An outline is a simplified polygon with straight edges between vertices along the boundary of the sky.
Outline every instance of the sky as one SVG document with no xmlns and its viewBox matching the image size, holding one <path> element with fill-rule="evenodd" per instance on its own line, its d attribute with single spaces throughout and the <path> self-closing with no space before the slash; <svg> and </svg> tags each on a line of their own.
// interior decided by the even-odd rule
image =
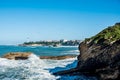
<svg viewBox="0 0 120 80">
<path fill-rule="evenodd" d="M 88 38 L 95 35 L 102 30 L 108 27 L 109 26 L 111 26 L 118 22 L 120 22 L 120 0 L 0 0 L 0 45 L 13 44 L 19 44 L 25 42 L 29 40 L 30 41 L 49 40 L 57 40 L 62 39 L 73 40 L 77 39 L 79 40 L 83 40 L 86 38 Z"/>
</svg>

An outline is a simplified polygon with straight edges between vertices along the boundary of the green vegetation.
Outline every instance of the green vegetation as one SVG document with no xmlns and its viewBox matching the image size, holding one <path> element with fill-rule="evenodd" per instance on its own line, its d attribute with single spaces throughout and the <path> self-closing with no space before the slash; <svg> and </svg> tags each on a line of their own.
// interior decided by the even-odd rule
<svg viewBox="0 0 120 80">
<path fill-rule="evenodd" d="M 38 41 L 36 42 L 26 42 L 23 44 L 27 45 L 38 44 L 39 46 L 39 44 L 44 46 L 49 45 L 59 45 L 60 44 L 59 40 L 58 42 L 52 42 L 54 41 L 50 42 L 42 41 Z"/>
<path fill-rule="evenodd" d="M 65 41 L 57 40 L 59 41 L 54 40 L 56 41 L 52 40 L 54 41 L 43 41 L 29 42 L 25 42 L 22 44 L 20 45 L 23 46 L 29 45 L 27 46 L 36 44 L 38 45 L 45 46 L 61 46 L 59 45 L 66 46 L 75 46 L 80 45 L 78 44 L 82 41 L 78 40 L 69 40 Z"/>
<path fill-rule="evenodd" d="M 91 41 L 92 43 L 101 44 L 109 44 L 113 43 L 118 40 L 120 40 L 120 23 L 117 23 L 113 26 L 111 26 L 105 29 L 96 35 L 90 38 L 86 39 L 85 38 L 85 42 L 87 42 Z"/>
</svg>

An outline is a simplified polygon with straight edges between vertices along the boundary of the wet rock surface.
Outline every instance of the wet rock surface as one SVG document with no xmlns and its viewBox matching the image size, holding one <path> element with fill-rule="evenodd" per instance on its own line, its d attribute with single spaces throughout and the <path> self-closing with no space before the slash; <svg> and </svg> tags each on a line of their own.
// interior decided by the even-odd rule
<svg viewBox="0 0 120 80">
<path fill-rule="evenodd" d="M 2 57 L 4 58 L 18 60 L 24 60 L 28 59 L 28 57 L 32 54 L 34 53 L 28 52 L 11 52 L 6 54 Z M 38 58 L 42 59 L 46 59 L 59 60 L 73 58 L 78 56 L 76 55 L 64 55 L 62 56 L 41 56 Z"/>
<path fill-rule="evenodd" d="M 67 74 L 82 73 L 79 75 L 83 74 L 89 76 L 95 76 L 99 79 L 97 80 L 119 80 L 120 78 L 120 35 L 119 37 L 120 33 L 120 23 L 119 25 L 118 23 L 113 26 L 109 27 L 106 29 L 102 31 L 96 35 L 90 38 L 85 40 L 81 43 L 80 44 L 79 46 L 80 54 L 78 57 L 78 63 L 75 69 L 65 70 L 67 71 L 61 71 L 53 74 L 58 75 L 65 75 Z"/>
<path fill-rule="evenodd" d="M 23 60 L 28 59 L 28 57 L 33 53 L 29 52 L 11 52 L 6 54 L 2 57 L 4 58 L 17 60 Z"/>
</svg>

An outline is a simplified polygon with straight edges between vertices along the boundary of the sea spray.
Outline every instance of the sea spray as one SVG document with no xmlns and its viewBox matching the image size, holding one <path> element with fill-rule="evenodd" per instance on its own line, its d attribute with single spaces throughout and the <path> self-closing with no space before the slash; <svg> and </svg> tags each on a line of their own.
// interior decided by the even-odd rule
<svg viewBox="0 0 120 80">
<path fill-rule="evenodd" d="M 7 60 L 9 59 L 0 58 L 0 80 L 55 80 L 59 77 L 56 77 L 50 74 L 49 71 L 44 69 L 45 66 L 47 66 L 44 61 L 43 61 L 36 56 L 37 55 L 31 54 L 33 55 L 30 55 L 28 60 Z"/>
<path fill-rule="evenodd" d="M 93 78 L 91 79 L 87 77 L 83 76 L 71 76 L 67 75 L 63 76 L 56 76 L 52 75 L 52 73 L 63 70 L 72 69 L 70 68 L 75 68 L 77 64 L 77 58 L 66 59 L 62 60 L 56 60 L 42 59 L 38 59 L 40 58 L 33 54 L 31 54 L 27 60 L 9 60 L 4 58 L 0 58 L 0 80 L 58 80 L 56 79 L 65 80 L 79 80 L 77 79 L 82 80 L 96 80 Z"/>
</svg>

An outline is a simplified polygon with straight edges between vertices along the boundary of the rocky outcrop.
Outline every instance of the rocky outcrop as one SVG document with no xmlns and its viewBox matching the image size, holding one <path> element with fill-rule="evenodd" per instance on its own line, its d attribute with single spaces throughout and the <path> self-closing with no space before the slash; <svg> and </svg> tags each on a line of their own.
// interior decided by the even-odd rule
<svg viewBox="0 0 120 80">
<path fill-rule="evenodd" d="M 53 74 L 61 75 L 65 74 L 78 73 L 78 72 L 86 75 L 90 75 L 92 74 L 98 78 L 98 79 L 103 80 L 119 80 L 120 78 L 120 23 L 118 23 L 113 26 L 107 28 L 96 35 L 83 41 L 79 46 L 80 54 L 78 57 L 78 63 L 76 68 L 74 69 L 63 71 L 55 73 Z"/>
<path fill-rule="evenodd" d="M 89 45 L 88 43 L 87 46 L 85 42 L 82 42 L 80 45 L 81 54 L 78 57 L 79 62 L 78 63 L 77 67 L 79 70 L 79 71 L 84 73 L 85 72 L 92 74 L 98 74 L 98 76 L 102 79 L 114 79 L 118 78 L 120 73 L 119 74 L 120 62 L 120 40 L 119 40 L 114 43 L 110 45 L 104 46 L 97 44 Z"/>
<path fill-rule="evenodd" d="M 67 59 L 77 57 L 77 55 L 65 55 L 61 56 L 40 56 L 40 59 L 47 59 L 58 60 Z"/>
<path fill-rule="evenodd" d="M 28 57 L 33 53 L 29 52 L 11 52 L 6 54 L 2 57 L 4 58 L 17 60 L 23 60 L 28 59 Z"/>
<path fill-rule="evenodd" d="M 4 58 L 18 60 L 24 60 L 28 59 L 28 57 L 33 53 L 29 52 L 11 52 L 6 54 L 2 57 Z M 77 55 L 65 55 L 61 56 L 40 56 L 40 59 L 46 59 L 59 60 L 71 58 L 77 57 Z"/>
</svg>

